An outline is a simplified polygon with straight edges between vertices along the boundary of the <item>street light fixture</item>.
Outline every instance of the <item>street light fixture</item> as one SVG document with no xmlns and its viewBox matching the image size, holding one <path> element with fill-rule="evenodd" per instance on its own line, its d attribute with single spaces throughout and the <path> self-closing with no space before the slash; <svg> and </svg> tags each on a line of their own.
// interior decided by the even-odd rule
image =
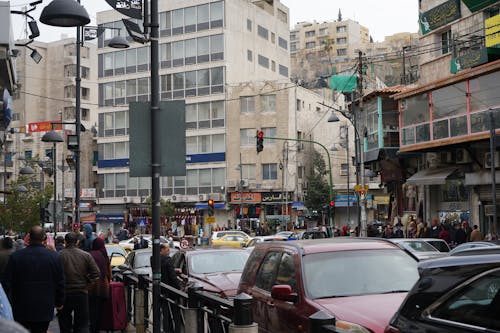
<svg viewBox="0 0 500 333">
<path fill-rule="evenodd" d="M 21 168 L 19 172 L 22 175 L 30 175 L 34 174 L 34 170 L 29 166 L 25 166 Z"/>
<path fill-rule="evenodd" d="M 66 27 L 79 27 L 90 23 L 90 18 L 85 8 L 80 3 L 73 0 L 54 0 L 44 8 L 40 16 L 40 21 L 45 24 L 53 26 Z"/>
</svg>

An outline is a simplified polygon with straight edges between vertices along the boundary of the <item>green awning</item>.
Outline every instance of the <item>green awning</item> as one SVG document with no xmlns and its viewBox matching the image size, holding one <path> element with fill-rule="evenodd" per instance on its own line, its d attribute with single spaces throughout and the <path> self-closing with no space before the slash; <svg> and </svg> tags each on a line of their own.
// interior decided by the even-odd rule
<svg viewBox="0 0 500 333">
<path fill-rule="evenodd" d="M 464 4 L 468 7 L 471 12 L 475 12 L 484 8 L 488 6 L 497 2 L 497 0 L 484 0 L 480 1 L 476 0 L 462 0 Z"/>
<path fill-rule="evenodd" d="M 351 92 L 357 89 L 357 76 L 352 75 L 346 76 L 348 75 L 332 75 L 331 78 L 330 88 L 337 91 L 342 92 Z"/>
</svg>

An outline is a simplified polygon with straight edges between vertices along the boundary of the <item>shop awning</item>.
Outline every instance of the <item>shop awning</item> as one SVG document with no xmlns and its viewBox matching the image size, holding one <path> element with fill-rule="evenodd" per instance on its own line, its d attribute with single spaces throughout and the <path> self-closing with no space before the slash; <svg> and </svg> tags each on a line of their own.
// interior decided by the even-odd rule
<svg viewBox="0 0 500 333">
<path fill-rule="evenodd" d="M 492 183 L 491 172 L 490 170 L 485 170 L 483 171 L 479 171 L 471 173 L 465 173 L 465 185 L 491 185 Z M 497 181 L 500 180 L 500 171 L 496 171 L 495 173 L 495 177 Z"/>
<path fill-rule="evenodd" d="M 413 175 L 407 179 L 406 183 L 412 183 L 418 185 L 441 185 L 446 183 L 446 179 L 459 168 L 455 167 L 444 167 L 446 168 L 441 168 L 425 169 L 418 172 Z"/>
<path fill-rule="evenodd" d="M 292 208 L 298 210 L 304 210 L 306 209 L 305 205 L 301 202 L 297 201 L 293 201 L 292 204 Z"/>
<path fill-rule="evenodd" d="M 195 203 L 195 208 L 198 209 L 208 209 L 208 203 L 204 203 L 198 202 L 199 203 Z M 214 203 L 214 208 L 219 209 L 223 209 L 225 205 L 224 203 L 216 203 L 218 202 Z"/>
</svg>

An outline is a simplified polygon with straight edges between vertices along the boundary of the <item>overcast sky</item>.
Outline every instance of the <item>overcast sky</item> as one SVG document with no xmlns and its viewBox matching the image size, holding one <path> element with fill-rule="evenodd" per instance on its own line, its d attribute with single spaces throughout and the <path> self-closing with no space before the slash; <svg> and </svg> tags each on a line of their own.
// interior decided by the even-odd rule
<svg viewBox="0 0 500 333">
<path fill-rule="evenodd" d="M 374 41 L 382 41 L 384 37 L 399 32 L 418 32 L 418 0 L 352 0 L 346 1 L 324 0 L 280 0 L 290 8 L 290 23 L 292 28 L 299 21 L 317 21 L 336 20 L 340 8 L 343 19 L 352 19 L 367 27 Z M 38 25 L 42 34 L 36 40 L 48 42 L 60 39 L 62 34 L 74 36 L 75 28 L 58 28 L 45 25 L 39 22 Z M 96 12 L 112 9 L 104 0 L 81 0 L 82 5 L 86 8 L 92 20 L 91 24 L 95 25 Z M 13 15 L 14 39 L 22 39 L 26 38 L 23 18 L 19 15 Z M 27 0 L 11 0 L 11 10 L 21 10 L 23 5 L 28 4 Z M 41 10 L 52 0 L 44 0 L 43 4 L 38 5 L 37 9 L 30 14 L 38 21 Z"/>
</svg>

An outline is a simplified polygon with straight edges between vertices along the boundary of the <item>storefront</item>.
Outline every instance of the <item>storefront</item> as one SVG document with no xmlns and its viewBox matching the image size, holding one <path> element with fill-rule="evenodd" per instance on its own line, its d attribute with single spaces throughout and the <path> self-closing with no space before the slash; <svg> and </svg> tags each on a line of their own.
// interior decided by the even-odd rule
<svg viewBox="0 0 500 333">
<path fill-rule="evenodd" d="M 117 234 L 123 226 L 124 222 L 124 214 L 96 214 L 95 220 L 96 224 L 96 233 L 99 234 L 102 232 L 105 236 L 106 235 L 108 228 L 113 234 Z"/>
</svg>

